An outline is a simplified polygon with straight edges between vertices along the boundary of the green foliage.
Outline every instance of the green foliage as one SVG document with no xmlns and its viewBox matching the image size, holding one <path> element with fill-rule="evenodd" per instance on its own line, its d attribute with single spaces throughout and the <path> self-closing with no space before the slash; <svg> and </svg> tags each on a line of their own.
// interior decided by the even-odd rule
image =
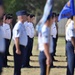
<svg viewBox="0 0 75 75">
<path fill-rule="evenodd" d="M 62 10 L 63 6 L 67 3 L 68 0 L 54 0 L 54 4 L 53 11 L 54 11 L 58 13 Z"/>
<path fill-rule="evenodd" d="M 19 10 L 24 9 L 31 13 L 35 13 L 37 15 L 41 15 L 43 12 L 43 10 L 46 0 L 4 0 L 5 11 L 9 13 L 9 12 L 15 14 L 16 11 Z M 68 0 L 54 0 L 54 6 L 53 11 L 57 11 L 55 12 L 59 13 L 65 4 Z"/>
<path fill-rule="evenodd" d="M 44 1 L 36 0 L 4 0 L 5 11 L 7 12 L 14 13 L 18 10 L 24 9 L 31 13 L 40 14 L 42 14 L 43 8 L 45 4 L 45 0 Z"/>
</svg>

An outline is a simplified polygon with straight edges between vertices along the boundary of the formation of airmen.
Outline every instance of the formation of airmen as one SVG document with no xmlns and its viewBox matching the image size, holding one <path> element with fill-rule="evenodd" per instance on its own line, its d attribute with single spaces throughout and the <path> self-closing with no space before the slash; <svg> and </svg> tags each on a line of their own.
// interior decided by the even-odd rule
<svg viewBox="0 0 75 75">
<path fill-rule="evenodd" d="M 33 21 L 35 17 L 35 15 L 31 14 L 30 14 L 25 10 L 20 10 L 16 12 L 17 19 L 16 23 L 12 29 L 12 27 L 13 15 L 9 13 L 5 14 L 4 13 L 4 9 L 2 4 L 0 2 L 0 75 L 1 75 L 2 71 L 2 67 L 9 67 L 7 63 L 7 56 L 10 55 L 9 50 L 9 48 L 11 40 L 12 39 L 14 43 L 13 49 L 14 63 L 14 75 L 21 75 L 21 68 L 28 68 L 33 67 L 29 64 L 30 60 L 30 56 L 32 56 L 32 52 L 34 39 L 35 30 L 34 28 Z M 39 55 L 39 63 L 41 72 L 40 75 L 46 75 L 46 67 L 49 66 L 49 69 L 54 66 L 53 63 L 53 61 L 57 61 L 54 58 L 54 57 L 56 53 L 56 49 L 58 37 L 58 23 L 57 25 L 58 19 L 58 14 L 57 14 L 54 12 L 49 14 L 45 23 L 42 27 L 41 29 L 41 31 L 39 26 L 37 26 L 38 36 L 38 48 L 40 52 Z M 67 70 L 66 75 L 74 75 L 75 59 L 75 32 L 74 25 L 73 16 L 69 18 L 69 20 L 66 25 L 66 48 L 67 62 L 68 66 L 67 64 Z"/>
<path fill-rule="evenodd" d="M 14 27 L 13 29 L 12 27 L 13 15 L 9 13 L 5 14 L 4 13 L 4 9 L 2 5 L 0 5 L 0 75 L 1 75 L 2 71 L 2 67 L 10 67 L 7 63 L 7 56 L 10 56 L 9 49 L 10 44 L 11 40 L 12 39 L 14 43 L 13 49 L 14 59 L 14 75 L 21 75 L 21 68 L 26 68 L 24 67 L 29 68 L 31 67 L 29 63 L 30 61 L 30 56 L 32 56 L 33 41 L 34 39 L 34 30 L 33 21 L 35 17 L 35 15 L 27 13 L 27 11 L 23 10 L 17 11 L 16 14 L 17 18 L 17 22 Z"/>
</svg>

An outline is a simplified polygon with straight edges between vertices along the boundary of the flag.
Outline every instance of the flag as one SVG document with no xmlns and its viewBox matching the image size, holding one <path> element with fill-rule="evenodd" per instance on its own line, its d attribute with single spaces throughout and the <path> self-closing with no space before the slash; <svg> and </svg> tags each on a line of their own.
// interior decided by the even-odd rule
<svg viewBox="0 0 75 75">
<path fill-rule="evenodd" d="M 44 11 L 43 15 L 41 19 L 37 25 L 40 25 L 40 27 L 39 27 L 41 31 L 41 28 L 44 24 L 46 22 L 47 18 L 52 12 L 53 0 L 47 0 L 46 5 L 45 3 Z"/>
<path fill-rule="evenodd" d="M 69 0 L 63 8 L 59 15 L 58 19 L 59 21 L 64 18 L 70 18 L 70 17 L 75 15 L 74 6 L 74 0 Z"/>
<path fill-rule="evenodd" d="M 44 8 L 44 12 L 42 17 L 41 20 L 42 22 L 46 22 L 48 15 L 52 13 L 52 10 L 53 0 L 47 0 L 46 4 Z"/>
</svg>

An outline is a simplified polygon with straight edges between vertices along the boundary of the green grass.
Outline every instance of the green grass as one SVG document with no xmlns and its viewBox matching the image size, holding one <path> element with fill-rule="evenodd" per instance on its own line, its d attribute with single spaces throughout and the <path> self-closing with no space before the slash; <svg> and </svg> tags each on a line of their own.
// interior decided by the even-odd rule
<svg viewBox="0 0 75 75">
<path fill-rule="evenodd" d="M 65 54 L 65 38 L 59 38 L 58 41 L 57 45 L 57 49 L 55 59 L 58 61 L 54 62 L 54 66 L 56 66 L 56 67 L 51 69 L 50 74 L 51 75 L 66 75 L 66 66 L 67 64 Z M 34 68 L 23 68 L 22 71 L 22 75 L 40 75 L 40 71 L 38 59 L 39 51 L 37 49 L 37 37 L 35 37 L 34 41 L 33 54 L 33 56 L 29 59 L 31 59 L 30 64 L 32 66 L 34 66 Z M 8 64 L 9 65 L 13 67 L 9 68 L 3 68 L 3 74 L 1 75 L 13 75 L 14 70 L 14 66 L 13 61 L 14 63 L 13 58 L 13 56 L 12 56 L 8 56 L 8 61 L 9 59 Z M 12 51 L 13 46 L 12 48 L 13 44 L 12 42 L 10 48 L 10 53 L 13 55 L 13 49 Z"/>
</svg>

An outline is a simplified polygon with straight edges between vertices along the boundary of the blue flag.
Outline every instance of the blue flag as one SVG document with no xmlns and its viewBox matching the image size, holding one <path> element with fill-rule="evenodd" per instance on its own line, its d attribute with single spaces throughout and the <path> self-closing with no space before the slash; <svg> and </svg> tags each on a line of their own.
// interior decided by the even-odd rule
<svg viewBox="0 0 75 75">
<path fill-rule="evenodd" d="M 41 19 L 37 25 L 40 25 L 39 29 L 40 27 L 39 32 L 46 21 L 47 19 L 47 18 L 52 12 L 53 0 L 47 0 L 46 5 L 45 3 L 44 11 L 43 15 Z"/>
<path fill-rule="evenodd" d="M 70 17 L 75 15 L 74 6 L 74 0 L 69 0 L 63 8 L 59 15 L 58 19 L 59 21 L 64 18 L 70 18 Z"/>
</svg>

